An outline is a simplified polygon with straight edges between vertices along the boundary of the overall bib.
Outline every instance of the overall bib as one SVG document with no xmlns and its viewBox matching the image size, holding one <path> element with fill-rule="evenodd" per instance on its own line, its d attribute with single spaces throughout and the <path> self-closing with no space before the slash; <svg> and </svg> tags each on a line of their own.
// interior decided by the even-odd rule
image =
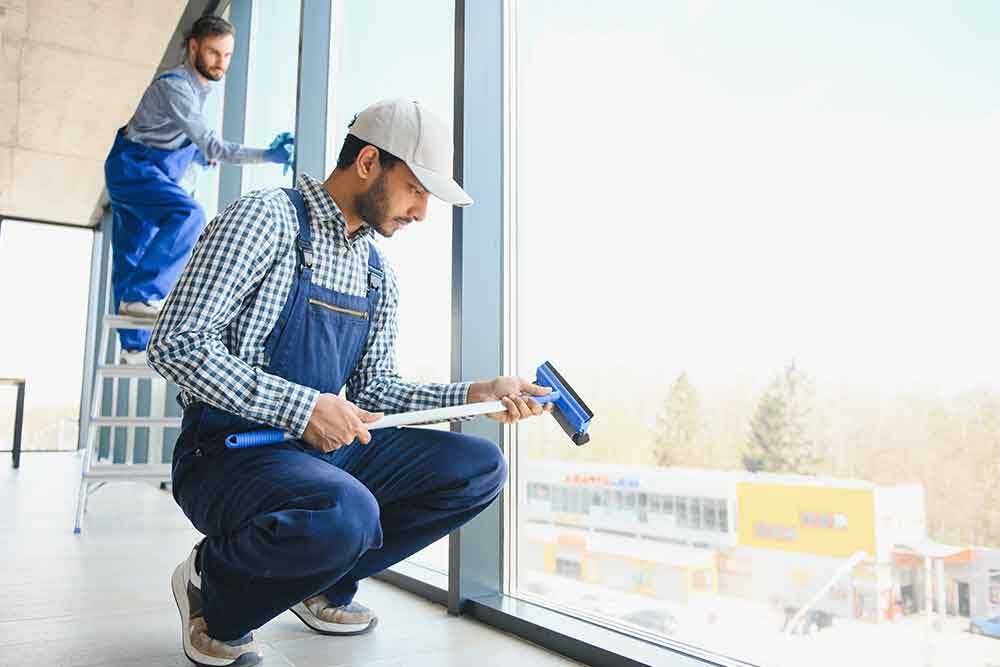
<svg viewBox="0 0 1000 667">
<path fill-rule="evenodd" d="M 306 598 L 323 592 L 333 605 L 349 604 L 357 590 L 357 582 L 415 553 L 476 516 L 498 495 L 506 478 L 506 465 L 500 450 L 489 440 L 444 431 L 410 428 L 376 430 L 369 445 L 356 442 L 325 454 L 300 440 L 251 449 L 226 449 L 223 439 L 230 433 L 268 427 L 197 401 L 185 409 L 182 430 L 174 453 L 173 490 L 175 498 L 195 527 L 206 536 L 201 553 L 203 611 L 212 637 L 223 640 L 237 639 Z M 340 392 L 363 353 L 382 293 L 383 273 L 374 246 L 369 253 L 367 295 L 363 297 L 336 292 L 312 282 L 312 232 L 301 192 L 285 189 L 298 214 L 297 271 L 285 304 L 265 344 L 266 371 L 332 395 Z"/>
<path fill-rule="evenodd" d="M 112 236 L 113 251 L 112 282 L 115 311 L 121 302 L 138 302 L 163 299 L 177 281 L 205 224 L 204 212 L 198 203 L 181 187 L 180 183 L 198 149 L 190 142 L 171 152 L 128 140 L 125 135 L 125 128 L 120 128 L 105 163 L 106 186 L 111 203 L 113 223 Z M 146 348 L 149 332 L 142 330 L 118 330 L 122 346 L 125 350 L 141 350 Z M 157 78 L 181 78 L 178 73 L 167 73 Z"/>
</svg>

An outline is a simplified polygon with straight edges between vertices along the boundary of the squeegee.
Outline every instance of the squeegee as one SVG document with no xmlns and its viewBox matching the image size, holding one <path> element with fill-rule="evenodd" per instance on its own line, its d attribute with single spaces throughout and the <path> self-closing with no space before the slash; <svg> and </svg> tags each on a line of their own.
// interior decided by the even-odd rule
<svg viewBox="0 0 1000 667">
<path fill-rule="evenodd" d="M 553 403 L 552 413 L 557 422 L 576 445 L 580 446 L 589 442 L 588 428 L 594 415 L 586 404 L 550 362 L 545 362 L 537 368 L 535 384 L 551 388 L 550 392 L 543 396 L 529 396 L 540 404 Z M 454 406 L 386 415 L 382 418 L 366 425 L 368 431 L 384 428 L 434 423 L 458 418 L 482 415 L 507 411 L 501 401 L 488 401 Z M 282 442 L 289 438 L 285 432 L 275 429 L 264 429 L 228 435 L 225 441 L 227 447 L 237 449 L 264 446 Z"/>
</svg>

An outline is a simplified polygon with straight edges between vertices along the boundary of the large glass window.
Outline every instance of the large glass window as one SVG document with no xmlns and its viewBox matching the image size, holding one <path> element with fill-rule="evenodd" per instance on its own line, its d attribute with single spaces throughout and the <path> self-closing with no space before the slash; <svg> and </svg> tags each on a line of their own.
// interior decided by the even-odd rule
<svg viewBox="0 0 1000 667">
<path fill-rule="evenodd" d="M 454 62 L 454 1 L 434 0 L 416 3 L 405 0 L 339 0 L 334 3 L 333 65 L 330 96 L 331 104 L 327 163 L 332 171 L 353 115 L 378 100 L 401 97 L 418 100 L 450 124 L 453 112 Z M 431 196 L 425 220 L 390 239 L 378 238 L 377 243 L 386 253 L 397 276 L 401 294 L 398 351 L 400 369 L 405 378 L 447 383 L 450 377 L 451 303 L 451 208 Z M 412 561 L 447 571 L 447 540 L 442 540 L 413 557 Z"/>
<path fill-rule="evenodd" d="M 651 636 L 678 640 L 762 665 L 987 665 L 1000 660 L 1000 646 L 969 633 L 970 619 L 996 617 L 1000 607 L 986 574 L 1000 553 L 1000 311 L 994 305 L 1000 286 L 995 254 L 1000 242 L 1000 110 L 996 63 L 1000 60 L 1000 5 L 988 2 L 576 2 L 515 2 L 512 23 L 512 209 L 517 373 L 530 374 L 544 360 L 551 360 L 596 412 L 591 443 L 577 449 L 552 419 L 526 421 L 515 431 L 518 485 L 587 479 L 590 492 L 611 490 L 612 521 L 593 511 L 566 527 L 552 513 L 518 511 L 513 593 L 559 608 L 584 611 L 614 625 L 666 613 L 676 622 L 644 625 Z M 552 554 L 581 529 L 588 537 L 570 566 Z M 615 488 L 633 485 L 650 497 L 648 522 L 636 522 L 632 493 Z"/>
<path fill-rule="evenodd" d="M 197 173 L 196 185 L 193 196 L 203 207 L 207 221 L 212 220 L 219 211 L 219 198 L 220 166 L 203 167 L 194 162 L 192 167 Z M 216 86 L 206 100 L 203 114 L 209 126 L 221 134 L 225 96 L 225 86 L 220 84 Z"/>
<path fill-rule="evenodd" d="M 279 133 L 286 132 L 294 133 L 295 125 L 298 72 L 298 49 L 301 3 L 290 0 L 258 1 L 253 4 L 252 30 L 250 37 L 250 54 L 246 97 L 245 144 L 255 147 L 268 147 Z M 263 188 L 291 187 L 293 175 L 290 169 L 286 172 L 283 166 L 267 163 L 245 166 L 242 172 L 242 189 L 244 193 Z"/>
<path fill-rule="evenodd" d="M 0 376 L 26 379 L 22 449 L 71 451 L 77 448 L 80 390 L 82 382 L 93 233 L 90 229 L 3 220 L 0 224 Z M 0 450 L 9 450 L 12 446 L 16 391 L 3 386 L 0 390 Z"/>
</svg>

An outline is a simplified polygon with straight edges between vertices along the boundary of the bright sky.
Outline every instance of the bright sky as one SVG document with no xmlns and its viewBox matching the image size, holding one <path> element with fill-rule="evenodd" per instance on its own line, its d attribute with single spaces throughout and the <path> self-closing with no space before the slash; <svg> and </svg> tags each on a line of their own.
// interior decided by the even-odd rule
<svg viewBox="0 0 1000 667">
<path fill-rule="evenodd" d="M 684 368 L 700 381 L 722 382 L 744 376 L 761 385 L 792 358 L 821 381 L 846 381 L 891 390 L 919 388 L 947 391 L 1000 384 L 1000 316 L 992 305 L 1000 286 L 994 255 L 1000 237 L 996 184 L 1000 175 L 1000 92 L 995 83 L 1000 44 L 1000 4 L 985 2 L 946 3 L 694 2 L 563 3 L 519 3 L 518 110 L 521 352 L 526 361 L 548 353 L 556 339 L 563 365 L 589 371 L 605 366 L 610 384 L 630 388 L 638 378 L 671 377 Z"/>
</svg>

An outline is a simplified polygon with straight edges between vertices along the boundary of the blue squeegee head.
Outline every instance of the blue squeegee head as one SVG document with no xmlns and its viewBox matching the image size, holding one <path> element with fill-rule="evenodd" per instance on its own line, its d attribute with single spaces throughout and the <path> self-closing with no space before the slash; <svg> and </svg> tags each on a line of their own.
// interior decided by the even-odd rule
<svg viewBox="0 0 1000 667">
<path fill-rule="evenodd" d="M 563 429 L 576 445 L 580 446 L 589 442 L 590 438 L 587 432 L 594 414 L 572 387 L 555 368 L 550 362 L 546 361 L 536 370 L 536 385 L 547 386 L 560 393 L 560 397 L 554 402 L 553 416 Z"/>
</svg>

